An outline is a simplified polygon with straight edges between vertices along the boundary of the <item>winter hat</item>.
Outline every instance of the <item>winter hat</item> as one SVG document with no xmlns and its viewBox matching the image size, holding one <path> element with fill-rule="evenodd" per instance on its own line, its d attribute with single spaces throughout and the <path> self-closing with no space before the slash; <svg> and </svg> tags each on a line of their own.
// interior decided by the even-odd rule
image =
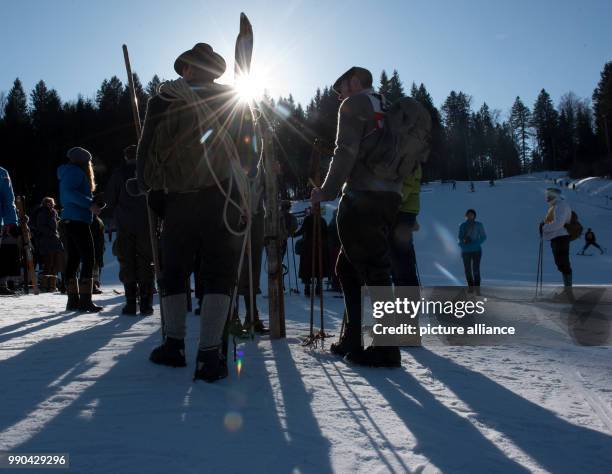
<svg viewBox="0 0 612 474">
<path fill-rule="evenodd" d="M 545 192 L 545 195 L 547 200 L 551 199 L 555 199 L 561 195 L 561 190 L 557 188 L 547 188 Z"/>
<path fill-rule="evenodd" d="M 473 209 L 468 209 L 465 214 L 466 218 L 469 213 L 473 213 L 473 214 L 475 218 L 477 214 L 475 210 Z"/>
<path fill-rule="evenodd" d="M 89 151 L 81 147 L 74 147 L 69 149 L 67 153 L 68 158 L 72 163 L 81 165 L 86 164 L 92 160 L 92 156 Z"/>
</svg>

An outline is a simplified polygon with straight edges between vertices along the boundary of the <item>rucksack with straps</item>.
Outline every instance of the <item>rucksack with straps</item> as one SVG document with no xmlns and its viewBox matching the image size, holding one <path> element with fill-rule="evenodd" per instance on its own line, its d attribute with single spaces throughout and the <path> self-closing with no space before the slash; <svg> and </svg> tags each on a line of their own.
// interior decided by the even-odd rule
<svg viewBox="0 0 612 474">
<path fill-rule="evenodd" d="M 564 225 L 564 226 L 570 237 L 570 241 L 573 241 L 577 239 L 582 235 L 583 231 L 583 227 L 579 221 L 576 213 L 572 210 L 570 221 Z"/>
<path fill-rule="evenodd" d="M 417 164 L 426 162 L 429 156 L 431 144 L 431 129 L 432 125 L 430 115 L 423 105 L 413 98 L 405 97 L 399 99 L 389 106 L 383 96 L 371 92 L 368 96 L 374 109 L 375 128 L 365 136 L 364 140 L 375 136 L 374 144 L 364 158 L 365 165 L 378 177 L 387 180 L 394 181 L 403 180 L 413 172 Z"/>
</svg>

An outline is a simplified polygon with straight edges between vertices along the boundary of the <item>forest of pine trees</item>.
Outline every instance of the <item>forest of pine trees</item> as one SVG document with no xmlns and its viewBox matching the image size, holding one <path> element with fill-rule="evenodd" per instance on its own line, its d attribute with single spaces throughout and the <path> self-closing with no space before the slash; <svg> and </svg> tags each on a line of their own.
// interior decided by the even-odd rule
<svg viewBox="0 0 612 474">
<path fill-rule="evenodd" d="M 608 175 L 612 172 L 612 62 L 608 62 L 603 69 L 591 99 L 581 99 L 571 92 L 563 95 L 556 107 L 546 89 L 541 90 L 534 104 L 530 107 L 517 96 L 510 110 L 504 113 L 492 109 L 485 103 L 478 107 L 464 91 L 451 91 L 438 110 L 424 84 L 411 84 L 409 95 L 422 103 L 431 114 L 433 121 L 431 158 L 424 168 L 424 180 L 448 179 L 467 180 L 495 179 L 538 170 L 569 170 L 573 176 Z M 117 76 L 103 81 L 93 100 L 78 97 L 76 101 L 63 102 L 56 91 L 48 88 L 42 79 L 28 95 L 18 78 L 8 93 L 0 93 L 0 141 L 3 145 L 2 166 L 8 169 L 17 192 L 37 201 L 46 195 L 58 195 L 55 171 L 65 160 L 66 149 L 81 145 L 93 153 L 98 182 L 103 184 L 122 159 L 122 149 L 136 141 L 127 87 Z M 309 166 L 315 138 L 323 157 L 332 155 L 339 102 L 330 86 L 317 91 L 305 109 L 290 96 L 276 100 L 265 96 L 263 104 L 273 112 L 277 154 L 280 160 L 287 189 L 294 195 L 307 195 Z M 407 95 L 397 70 L 389 76 L 383 70 L 376 87 L 390 102 Z M 157 75 L 144 87 L 135 74 L 135 86 L 142 118 L 147 100 L 161 82 Z M 327 166 L 328 160 L 322 159 L 322 166 Z"/>
</svg>

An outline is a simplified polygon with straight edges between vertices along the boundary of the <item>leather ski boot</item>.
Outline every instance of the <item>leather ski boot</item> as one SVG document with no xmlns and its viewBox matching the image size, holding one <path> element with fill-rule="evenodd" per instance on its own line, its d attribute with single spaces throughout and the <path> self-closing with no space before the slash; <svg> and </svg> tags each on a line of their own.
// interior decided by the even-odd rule
<svg viewBox="0 0 612 474">
<path fill-rule="evenodd" d="M 164 365 L 172 367 L 185 367 L 186 365 L 184 343 L 184 339 L 175 339 L 167 336 L 164 343 L 154 349 L 151 353 L 149 358 L 151 362 L 160 365 Z"/>
<path fill-rule="evenodd" d="M 82 312 L 100 312 L 103 308 L 93 303 L 92 301 L 93 279 L 84 279 L 79 282 L 79 297 L 78 310 Z"/>
<path fill-rule="evenodd" d="M 137 313 L 137 304 L 136 300 L 137 290 L 137 284 L 134 282 L 130 283 L 124 284 L 124 290 L 125 294 L 126 304 L 122 309 L 122 315 L 128 315 L 135 316 Z"/>
<path fill-rule="evenodd" d="M 67 280 L 66 288 L 67 300 L 66 311 L 79 311 L 79 286 L 76 278 L 71 278 Z"/>
<path fill-rule="evenodd" d="M 194 381 L 199 379 L 211 383 L 227 377 L 228 375 L 227 359 L 221 350 L 221 346 L 215 346 L 217 347 L 208 348 L 204 350 L 199 349 L 196 362 L 196 369 L 194 375 Z"/>
<path fill-rule="evenodd" d="M 154 313 L 153 304 L 153 285 L 150 283 L 146 283 L 142 284 L 139 284 L 140 310 L 140 316 L 149 316 Z"/>
</svg>

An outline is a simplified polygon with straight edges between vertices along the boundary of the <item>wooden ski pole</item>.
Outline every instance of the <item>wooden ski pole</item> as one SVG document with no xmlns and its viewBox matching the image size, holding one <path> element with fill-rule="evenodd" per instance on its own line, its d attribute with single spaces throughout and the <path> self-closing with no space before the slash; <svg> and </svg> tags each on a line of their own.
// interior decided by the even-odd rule
<svg viewBox="0 0 612 474">
<path fill-rule="evenodd" d="M 147 217 L 149 229 L 151 246 L 154 268 L 154 272 L 160 303 L 160 316 L 162 337 L 165 341 L 165 326 L 164 311 L 162 301 L 162 294 L 160 284 L 161 275 L 160 270 L 160 263 L 159 248 L 157 236 L 158 218 L 149 206 L 148 194 L 145 193 Z M 127 45 L 122 45 L 124 59 L 128 80 L 133 118 L 138 143 L 142 132 L 142 127 L 139 114 L 138 105 L 134 84 L 131 66 Z"/>
</svg>

